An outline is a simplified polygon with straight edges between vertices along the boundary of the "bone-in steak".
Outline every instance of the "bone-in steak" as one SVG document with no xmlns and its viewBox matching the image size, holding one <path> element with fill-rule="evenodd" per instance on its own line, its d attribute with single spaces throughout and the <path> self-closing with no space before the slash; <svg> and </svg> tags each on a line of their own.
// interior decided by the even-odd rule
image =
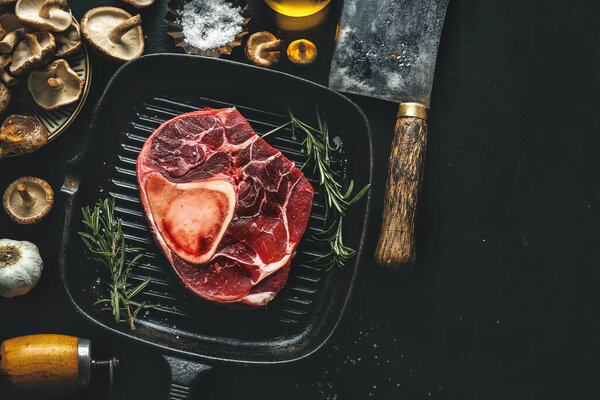
<svg viewBox="0 0 600 400">
<path fill-rule="evenodd" d="M 137 175 L 142 202 L 154 237 L 186 287 L 207 300 L 225 303 L 239 302 L 255 306 L 267 304 L 285 284 L 290 268 L 290 263 L 309 220 L 314 190 L 299 169 L 279 152 L 257 135 L 243 116 L 234 108 L 216 110 L 208 109 L 181 115 L 164 123 L 147 139 L 137 160 Z"/>
</svg>

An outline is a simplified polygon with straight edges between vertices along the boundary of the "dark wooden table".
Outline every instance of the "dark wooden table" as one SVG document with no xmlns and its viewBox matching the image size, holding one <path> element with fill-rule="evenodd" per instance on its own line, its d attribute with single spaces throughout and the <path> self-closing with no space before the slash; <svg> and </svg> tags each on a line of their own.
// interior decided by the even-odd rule
<svg viewBox="0 0 600 400">
<path fill-rule="evenodd" d="M 367 251 L 351 306 L 333 340 L 313 358 L 292 365 L 267 368 L 218 368 L 200 382 L 195 391 L 198 398 L 325 399 L 416 399 L 421 398 L 472 399 L 595 398 L 599 391 L 592 383 L 598 372 L 600 249 L 599 127 L 596 94 L 598 87 L 598 24 L 592 12 L 594 1 L 544 2 L 525 0 L 498 2 L 466 0 L 451 1 L 442 38 L 432 99 L 429 143 L 419 224 L 417 269 L 408 279 L 375 267 L 372 258 L 379 227 L 385 172 L 396 106 L 382 101 L 352 97 L 367 113 L 372 127 L 376 158 L 373 212 Z M 118 399 L 162 399 L 167 395 L 167 366 L 153 353 L 102 334 L 81 319 L 69 305 L 59 283 L 57 263 L 63 203 L 60 197 L 50 217 L 38 226 L 19 227 L 0 213 L 0 236 L 37 242 L 46 264 L 40 284 L 27 296 L 0 300 L 0 339 L 35 333 L 63 333 L 91 338 L 97 357 L 116 355 L 122 362 L 117 381 Z M 115 66 L 94 57 L 92 90 L 83 112 L 65 135 L 35 154 L 0 161 L 0 188 L 19 176 L 34 175 L 48 180 L 57 192 L 62 184 L 65 162 L 80 150 L 92 109 Z M 307 31 L 281 33 L 286 40 L 306 36 L 319 45 L 319 62 L 304 71 L 284 63 L 278 68 L 325 84 L 341 0 L 335 0 L 324 23 Z M 160 0 L 152 9 L 142 12 L 148 52 L 175 52 L 163 22 L 166 0 Z M 275 29 L 272 14 L 261 1 L 251 1 L 252 29 Z M 78 19 L 88 8 L 117 2 L 70 0 Z M 92 397 L 104 398 L 102 384 Z M 244 60 L 238 48 L 230 58 Z"/>
</svg>

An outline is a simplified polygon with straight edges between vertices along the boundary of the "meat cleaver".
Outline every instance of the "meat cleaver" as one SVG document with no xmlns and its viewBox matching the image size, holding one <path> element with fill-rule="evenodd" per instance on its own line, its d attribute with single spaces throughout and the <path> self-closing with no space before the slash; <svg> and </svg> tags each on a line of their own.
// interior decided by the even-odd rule
<svg viewBox="0 0 600 400">
<path fill-rule="evenodd" d="M 449 0 L 345 0 L 329 77 L 329 86 L 334 90 L 378 98 L 399 103 L 390 158 L 384 203 L 383 220 L 375 256 L 378 263 L 385 266 L 400 268 L 406 273 L 412 270 L 416 259 L 415 244 L 415 222 L 418 197 L 421 185 L 427 136 L 427 118 L 438 46 L 447 6 Z"/>
</svg>

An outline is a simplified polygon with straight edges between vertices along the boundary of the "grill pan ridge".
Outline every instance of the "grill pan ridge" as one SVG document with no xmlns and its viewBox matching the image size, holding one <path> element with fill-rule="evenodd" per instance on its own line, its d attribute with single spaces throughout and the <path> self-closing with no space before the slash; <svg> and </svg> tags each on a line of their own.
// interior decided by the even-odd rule
<svg viewBox="0 0 600 400">
<path fill-rule="evenodd" d="M 311 237 L 323 226 L 324 206 L 318 182 L 310 171 L 310 164 L 305 167 L 305 174 L 316 191 L 309 225 L 293 260 L 288 283 L 266 308 L 251 311 L 232 309 L 206 302 L 184 288 L 152 237 L 139 199 L 135 169 L 136 158 L 146 138 L 163 122 L 183 113 L 207 107 L 217 108 L 236 107 L 260 135 L 288 121 L 285 109 L 290 108 L 302 119 L 312 120 L 316 103 L 326 116 L 332 131 L 339 134 L 343 142 L 343 151 L 334 167 L 346 181 L 352 175 L 358 188 L 370 183 L 372 176 L 372 153 L 369 127 L 363 112 L 348 99 L 317 84 L 281 73 L 229 61 L 186 55 L 163 54 L 142 57 L 121 67 L 112 78 L 95 110 L 86 145 L 87 150 L 70 163 L 63 188 L 67 201 L 60 261 L 61 279 L 72 303 L 83 316 L 106 330 L 159 349 L 168 354 L 212 363 L 231 362 L 245 365 L 288 362 L 305 357 L 320 348 L 332 334 L 348 301 L 357 272 L 364 241 L 370 195 L 360 201 L 346 217 L 344 235 L 346 244 L 357 249 L 357 255 L 342 269 L 330 270 L 313 262 L 314 258 L 327 253 L 327 245 Z M 101 311 L 91 304 L 105 293 L 99 278 L 106 276 L 102 266 L 89 260 L 76 233 L 82 229 L 80 208 L 108 195 L 116 198 L 116 214 L 122 219 L 125 236 L 130 245 L 144 247 L 148 253 L 133 270 L 132 280 L 134 284 L 150 276 L 152 281 L 140 298 L 156 305 L 154 309 L 141 313 L 132 334 L 125 325 L 116 326 L 109 313 Z M 300 142 L 286 129 L 265 137 L 266 141 L 299 166 L 303 165 L 307 157 Z M 198 70 L 209 76 L 206 80 L 197 78 Z M 177 74 L 164 74 L 177 69 Z"/>
</svg>

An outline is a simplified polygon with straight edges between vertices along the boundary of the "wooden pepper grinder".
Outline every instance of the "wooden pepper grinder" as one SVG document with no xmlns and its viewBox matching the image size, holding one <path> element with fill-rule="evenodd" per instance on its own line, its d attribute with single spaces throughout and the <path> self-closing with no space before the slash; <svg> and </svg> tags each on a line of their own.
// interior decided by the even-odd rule
<svg viewBox="0 0 600 400">
<path fill-rule="evenodd" d="M 92 373 L 97 367 L 104 366 L 109 367 L 110 384 L 112 392 L 114 368 L 118 366 L 118 361 L 115 357 L 107 361 L 96 361 L 91 359 L 91 342 L 87 339 L 64 335 L 52 334 L 41 334 L 18 337 L 6 340 L 0 344 L 0 372 L 16 391 L 41 394 L 45 396 L 65 396 L 74 394 L 90 387 L 92 379 Z"/>
</svg>

